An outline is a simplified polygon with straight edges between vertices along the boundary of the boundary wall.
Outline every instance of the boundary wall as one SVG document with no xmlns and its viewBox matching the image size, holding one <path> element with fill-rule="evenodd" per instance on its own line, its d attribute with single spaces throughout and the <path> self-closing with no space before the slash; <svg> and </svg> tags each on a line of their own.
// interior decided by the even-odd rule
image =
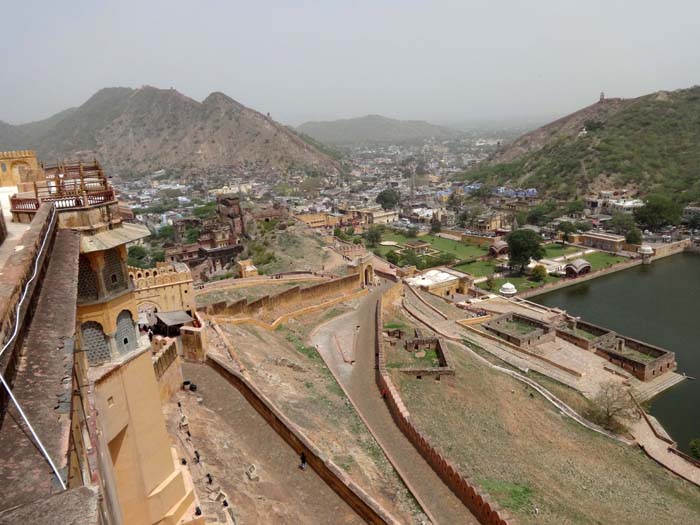
<svg viewBox="0 0 700 525">
<path fill-rule="evenodd" d="M 509 512 L 501 508 L 467 476 L 461 472 L 450 460 L 442 455 L 426 435 L 422 433 L 412 420 L 386 368 L 386 359 L 383 348 L 383 329 L 382 298 L 376 303 L 375 326 L 375 335 L 376 383 L 381 392 L 385 392 L 385 400 L 392 417 L 399 428 L 438 475 L 483 525 L 512 525 L 516 522 Z"/>
<path fill-rule="evenodd" d="M 217 356 L 207 355 L 206 364 L 211 367 L 241 393 L 251 405 L 286 442 L 293 449 L 298 453 L 304 452 L 310 467 L 365 521 L 372 524 L 398 524 L 399 522 L 350 479 L 344 472 L 329 459 L 304 435 L 302 431 L 283 414 L 275 405 L 241 374 L 233 369 Z"/>
<path fill-rule="evenodd" d="M 330 294 L 346 292 L 360 287 L 360 275 L 355 274 L 326 281 L 303 288 L 296 286 L 274 295 L 267 295 L 250 302 L 245 298 L 230 304 L 225 301 L 221 301 L 208 305 L 202 309 L 208 315 L 244 316 L 249 317 L 256 317 L 263 313 L 274 309 L 304 302 L 312 298 L 319 299 Z"/>
</svg>

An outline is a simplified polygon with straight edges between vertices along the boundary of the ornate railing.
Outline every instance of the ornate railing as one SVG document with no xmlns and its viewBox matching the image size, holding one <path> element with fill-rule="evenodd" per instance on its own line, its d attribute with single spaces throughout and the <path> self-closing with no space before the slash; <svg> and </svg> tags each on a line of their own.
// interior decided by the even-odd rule
<svg viewBox="0 0 700 525">
<path fill-rule="evenodd" d="M 80 193 L 70 194 L 51 194 L 38 197 L 20 197 L 16 195 L 10 198 L 11 211 L 19 211 L 30 212 L 38 210 L 41 203 L 53 203 L 58 210 L 64 209 L 79 208 L 103 204 L 115 201 L 115 194 L 114 189 L 110 189 L 95 191 L 87 191 Z"/>
</svg>

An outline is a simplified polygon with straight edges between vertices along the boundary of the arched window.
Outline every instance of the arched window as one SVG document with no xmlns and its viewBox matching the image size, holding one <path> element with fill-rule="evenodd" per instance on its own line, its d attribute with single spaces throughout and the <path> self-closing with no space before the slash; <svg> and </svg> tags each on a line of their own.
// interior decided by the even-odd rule
<svg viewBox="0 0 700 525">
<path fill-rule="evenodd" d="M 130 311 L 124 310 L 117 316 L 117 327 L 116 338 L 117 348 L 121 355 L 137 349 L 137 336 L 136 332 Z"/>
<path fill-rule="evenodd" d="M 106 337 L 100 324 L 93 321 L 89 321 L 81 324 L 81 335 L 82 349 L 86 352 L 88 361 L 91 366 L 106 362 L 111 359 L 111 355 Z"/>
</svg>

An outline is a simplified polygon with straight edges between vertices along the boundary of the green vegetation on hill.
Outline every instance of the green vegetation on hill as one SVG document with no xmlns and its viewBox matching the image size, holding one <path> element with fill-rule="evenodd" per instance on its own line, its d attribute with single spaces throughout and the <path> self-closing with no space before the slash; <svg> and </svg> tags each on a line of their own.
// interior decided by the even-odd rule
<svg viewBox="0 0 700 525">
<path fill-rule="evenodd" d="M 688 202 L 700 199 L 700 179 L 697 168 L 700 163 L 700 86 L 668 93 L 662 92 L 641 97 L 626 104 L 619 111 L 605 115 L 599 120 L 588 120 L 574 133 L 556 133 L 539 149 L 522 155 L 509 162 L 497 162 L 481 166 L 466 174 L 465 178 L 481 180 L 493 184 L 511 183 L 540 189 L 554 197 L 567 199 L 586 192 L 594 182 L 601 182 L 605 186 L 635 186 L 644 194 L 655 192 L 673 194 L 682 200 Z M 585 125 L 586 134 L 578 135 Z"/>
</svg>

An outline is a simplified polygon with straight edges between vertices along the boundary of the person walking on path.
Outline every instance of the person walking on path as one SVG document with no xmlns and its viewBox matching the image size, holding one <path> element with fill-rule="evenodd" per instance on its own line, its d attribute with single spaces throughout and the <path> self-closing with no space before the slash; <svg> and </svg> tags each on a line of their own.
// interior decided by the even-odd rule
<svg viewBox="0 0 700 525">
<path fill-rule="evenodd" d="M 301 470 L 305 470 L 307 465 L 307 459 L 305 454 L 306 453 L 302 451 L 300 455 L 300 463 L 299 467 Z"/>
</svg>

